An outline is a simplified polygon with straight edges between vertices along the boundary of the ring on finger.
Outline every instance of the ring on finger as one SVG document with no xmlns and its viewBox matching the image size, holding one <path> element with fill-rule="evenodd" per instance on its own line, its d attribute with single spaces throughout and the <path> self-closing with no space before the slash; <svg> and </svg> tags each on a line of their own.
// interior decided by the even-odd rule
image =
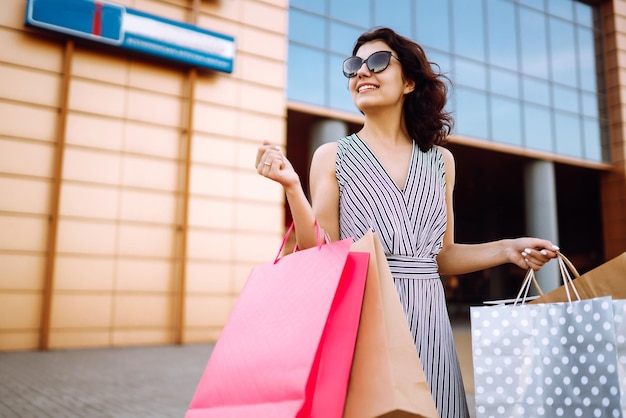
<svg viewBox="0 0 626 418">
<path fill-rule="evenodd" d="M 266 161 L 265 160 L 264 165 L 269 166 L 271 166 L 271 163 Z"/>
</svg>

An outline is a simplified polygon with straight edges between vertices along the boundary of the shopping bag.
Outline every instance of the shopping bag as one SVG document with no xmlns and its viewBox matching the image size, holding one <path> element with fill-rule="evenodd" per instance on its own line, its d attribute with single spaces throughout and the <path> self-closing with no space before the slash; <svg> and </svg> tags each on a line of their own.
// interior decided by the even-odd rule
<svg viewBox="0 0 626 418">
<path fill-rule="evenodd" d="M 582 275 L 579 275 L 574 266 L 567 259 L 563 259 L 576 277 L 573 282 L 581 298 L 585 299 L 604 296 L 611 296 L 615 299 L 626 299 L 626 251 L 619 256 L 614 258 Z M 563 302 L 567 300 L 565 285 L 560 287 L 534 300 L 532 303 Z"/>
<path fill-rule="evenodd" d="M 530 285 L 531 269 L 525 281 L 514 305 L 481 306 L 470 308 L 475 387 L 476 418 L 491 417 L 575 417 L 580 416 L 621 417 L 620 394 L 618 371 L 616 334 L 612 297 L 577 300 L 574 287 L 567 302 L 535 304 L 517 303 Z"/>
<path fill-rule="evenodd" d="M 276 260 L 253 269 L 213 350 L 189 407 L 186 418 L 212 417 L 227 418 L 248 418 L 341 417 L 344 407 L 363 297 L 369 254 L 350 251 L 351 239 L 328 243 L 280 257 L 291 228 L 284 240 Z"/>
<path fill-rule="evenodd" d="M 361 239 L 353 244 L 352 251 L 366 251 L 370 253 L 370 259 L 362 311 L 344 415 L 345 418 L 398 417 L 407 417 L 438 418 L 438 413 L 433 399 L 396 290 L 382 246 L 378 238 L 372 231 L 368 231 Z"/>
</svg>

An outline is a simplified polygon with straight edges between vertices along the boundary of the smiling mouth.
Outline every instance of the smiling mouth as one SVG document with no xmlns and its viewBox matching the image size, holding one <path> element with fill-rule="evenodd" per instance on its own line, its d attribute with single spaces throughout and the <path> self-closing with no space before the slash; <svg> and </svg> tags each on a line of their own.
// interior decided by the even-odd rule
<svg viewBox="0 0 626 418">
<path fill-rule="evenodd" d="M 364 85 L 358 88 L 358 93 L 360 93 L 372 90 L 378 89 L 378 87 L 373 85 Z"/>
</svg>

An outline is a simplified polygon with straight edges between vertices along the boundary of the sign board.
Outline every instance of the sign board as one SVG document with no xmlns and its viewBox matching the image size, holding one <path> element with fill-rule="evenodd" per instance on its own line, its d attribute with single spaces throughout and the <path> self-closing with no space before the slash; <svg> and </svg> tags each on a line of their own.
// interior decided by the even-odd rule
<svg viewBox="0 0 626 418">
<path fill-rule="evenodd" d="M 208 69 L 232 73 L 235 54 L 235 42 L 233 37 L 216 33 L 188 24 L 167 19 L 130 9 L 114 3 L 98 0 L 27 0 L 26 17 L 26 24 L 33 26 L 131 50 Z"/>
</svg>

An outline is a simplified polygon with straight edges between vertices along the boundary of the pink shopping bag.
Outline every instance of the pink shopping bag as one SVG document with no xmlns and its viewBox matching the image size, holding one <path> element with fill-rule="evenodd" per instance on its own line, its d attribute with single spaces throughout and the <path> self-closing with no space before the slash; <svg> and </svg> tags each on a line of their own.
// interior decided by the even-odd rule
<svg viewBox="0 0 626 418">
<path fill-rule="evenodd" d="M 358 327 L 370 254 L 350 251 L 352 240 L 347 239 L 295 252 L 253 269 L 213 351 L 189 407 L 186 418 L 215 417 L 226 418 L 341 417 L 343 413 Z"/>
</svg>

